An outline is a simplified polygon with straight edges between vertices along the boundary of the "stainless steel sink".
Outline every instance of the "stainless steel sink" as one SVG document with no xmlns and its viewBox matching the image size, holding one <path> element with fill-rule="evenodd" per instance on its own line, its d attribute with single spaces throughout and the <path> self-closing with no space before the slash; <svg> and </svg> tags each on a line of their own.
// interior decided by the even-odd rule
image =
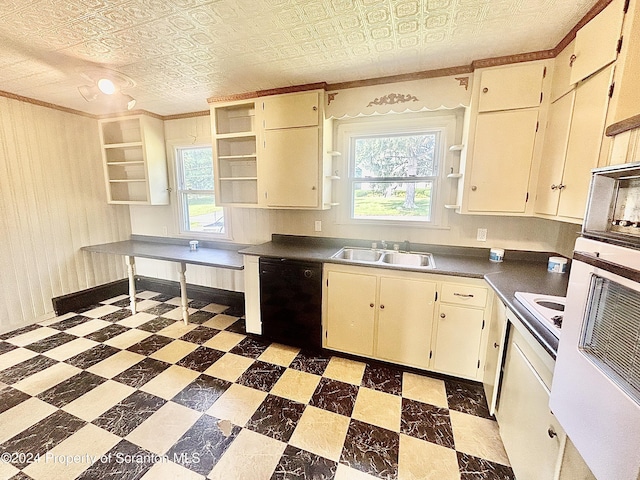
<svg viewBox="0 0 640 480">
<path fill-rule="evenodd" d="M 344 247 L 331 257 L 337 259 L 345 260 L 350 262 L 374 265 L 385 265 L 398 267 L 410 268 L 433 269 L 435 265 L 432 254 L 419 252 L 401 252 L 393 250 L 385 250 L 357 247 Z"/>
<path fill-rule="evenodd" d="M 375 250 L 367 248 L 345 247 L 331 257 L 357 262 L 374 263 L 380 260 L 383 254 L 383 252 L 379 250 Z"/>
<path fill-rule="evenodd" d="M 385 253 L 382 259 L 383 263 L 400 266 L 422 267 L 427 268 L 434 268 L 434 264 L 432 255 L 428 253 L 404 252 L 393 251 Z"/>
</svg>

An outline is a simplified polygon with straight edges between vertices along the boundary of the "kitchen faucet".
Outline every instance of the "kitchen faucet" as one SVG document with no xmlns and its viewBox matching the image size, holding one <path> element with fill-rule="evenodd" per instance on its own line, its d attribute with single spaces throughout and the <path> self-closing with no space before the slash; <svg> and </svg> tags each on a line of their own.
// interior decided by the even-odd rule
<svg viewBox="0 0 640 480">
<path fill-rule="evenodd" d="M 388 249 L 387 248 L 387 242 L 383 240 L 381 240 L 381 248 L 384 250 Z"/>
<path fill-rule="evenodd" d="M 410 242 L 407 240 L 406 239 L 403 243 L 403 250 L 406 252 L 410 252 L 411 248 L 410 247 Z"/>
</svg>

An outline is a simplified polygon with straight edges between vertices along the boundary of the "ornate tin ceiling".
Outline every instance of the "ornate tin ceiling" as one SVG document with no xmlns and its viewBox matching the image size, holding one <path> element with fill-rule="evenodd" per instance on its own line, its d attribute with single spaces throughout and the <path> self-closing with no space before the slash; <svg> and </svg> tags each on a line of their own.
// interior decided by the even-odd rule
<svg viewBox="0 0 640 480">
<path fill-rule="evenodd" d="M 0 0 L 0 90 L 99 115 L 124 109 L 100 99 L 86 103 L 77 88 L 87 84 L 87 73 L 101 67 L 119 72 L 135 83 L 122 90 L 136 99 L 138 108 L 164 115 L 207 110 L 207 97 L 317 82 L 335 83 L 471 64 L 473 60 L 553 48 L 590 9 L 597 0 L 206 0 Z"/>
</svg>

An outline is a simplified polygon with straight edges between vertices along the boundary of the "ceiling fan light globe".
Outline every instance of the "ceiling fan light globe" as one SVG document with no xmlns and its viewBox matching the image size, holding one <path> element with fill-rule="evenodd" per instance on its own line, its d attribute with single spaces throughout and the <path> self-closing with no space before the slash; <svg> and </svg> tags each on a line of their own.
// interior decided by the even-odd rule
<svg viewBox="0 0 640 480">
<path fill-rule="evenodd" d="M 116 88 L 113 82 L 109 79 L 105 78 L 102 78 L 98 80 L 97 84 L 100 91 L 104 93 L 104 94 L 111 95 L 115 93 L 116 92 Z"/>
</svg>

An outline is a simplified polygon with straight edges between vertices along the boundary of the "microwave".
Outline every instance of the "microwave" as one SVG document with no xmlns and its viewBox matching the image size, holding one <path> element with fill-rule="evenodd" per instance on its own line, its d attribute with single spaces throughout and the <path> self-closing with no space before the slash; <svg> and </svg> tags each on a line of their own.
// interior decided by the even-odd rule
<svg viewBox="0 0 640 480">
<path fill-rule="evenodd" d="M 634 248 L 640 248 L 640 162 L 600 168 L 593 170 L 582 231 L 584 237 L 600 240 Z"/>
</svg>

